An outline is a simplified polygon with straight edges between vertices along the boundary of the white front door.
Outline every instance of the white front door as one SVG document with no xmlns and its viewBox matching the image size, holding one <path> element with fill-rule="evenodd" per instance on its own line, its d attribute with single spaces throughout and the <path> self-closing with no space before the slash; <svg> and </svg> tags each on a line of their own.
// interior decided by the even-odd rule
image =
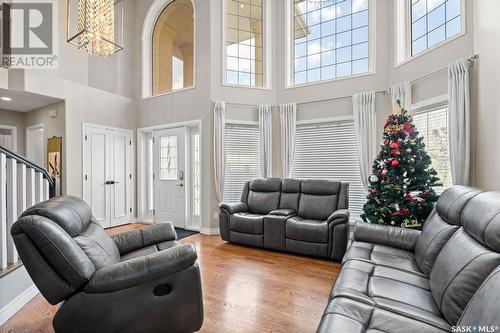
<svg viewBox="0 0 500 333">
<path fill-rule="evenodd" d="M 83 175 L 84 179 L 83 198 L 90 206 L 97 221 L 105 228 L 123 224 L 130 223 L 131 209 L 131 132 L 127 130 L 114 129 L 85 126 L 84 131 L 84 162 Z"/>
<path fill-rule="evenodd" d="M 185 198 L 186 194 L 185 189 L 185 146 L 186 128 L 178 128 L 162 130 L 153 132 L 154 150 L 154 223 L 160 223 L 170 221 L 177 227 L 185 228 Z"/>
</svg>

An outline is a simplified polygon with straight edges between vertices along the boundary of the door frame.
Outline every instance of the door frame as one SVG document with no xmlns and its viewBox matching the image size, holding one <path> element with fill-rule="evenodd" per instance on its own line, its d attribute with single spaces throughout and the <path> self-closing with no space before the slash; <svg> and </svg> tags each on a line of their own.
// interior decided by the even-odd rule
<svg viewBox="0 0 500 333">
<path fill-rule="evenodd" d="M 85 185 L 85 176 L 86 172 L 85 167 L 85 134 L 87 128 L 95 128 L 113 130 L 128 132 L 131 138 L 130 155 L 130 171 L 132 178 L 128 180 L 129 182 L 129 192 L 130 201 L 129 205 L 132 209 L 132 212 L 130 212 L 130 223 L 134 221 L 135 218 L 134 215 L 137 210 L 135 206 L 135 164 L 135 156 L 136 158 L 135 149 L 135 144 L 134 131 L 131 129 L 122 128 L 92 123 L 86 122 L 82 122 L 82 134 L 81 138 L 82 158 L 82 172 L 81 176 L 82 192 L 82 198 L 84 197 Z"/>
<path fill-rule="evenodd" d="M 140 128 L 137 129 L 137 216 L 138 220 L 148 223 L 154 223 L 154 219 L 151 217 L 147 208 L 147 192 L 146 188 L 147 184 L 147 136 L 154 131 L 182 127 L 192 128 L 194 127 L 198 128 L 200 138 L 203 138 L 203 132 L 202 119 L 198 119 L 189 121 L 172 123 Z M 191 207 L 192 196 L 191 185 L 191 138 L 189 134 L 185 141 L 186 149 L 185 151 L 186 165 L 190 167 L 185 170 L 186 176 L 189 171 L 189 177 L 186 177 L 185 216 L 185 228 L 188 230 L 200 231 L 202 223 L 201 215 L 203 212 L 203 198 L 204 194 L 203 187 L 204 177 L 202 171 L 200 175 L 200 200 L 201 204 L 200 213 L 200 220 L 199 225 L 194 225 L 192 220 Z M 203 145 L 200 143 L 200 170 L 203 170 Z M 186 133 L 190 133 L 188 130 Z"/>
<path fill-rule="evenodd" d="M 4 129 L 11 130 L 12 136 L 12 147 L 15 152 L 17 152 L 17 144 L 18 140 L 17 131 L 17 126 L 3 125 L 0 124 L 0 129 Z"/>
<path fill-rule="evenodd" d="M 31 126 L 26 127 L 26 145 L 25 156 L 28 157 L 30 151 L 30 147 L 32 143 L 31 140 L 31 133 L 35 130 L 41 129 L 43 130 L 44 138 L 45 136 L 45 130 L 44 125 L 43 123 L 39 123 Z M 46 146 L 42 140 L 43 157 L 44 159 L 42 167 L 46 169 Z"/>
</svg>

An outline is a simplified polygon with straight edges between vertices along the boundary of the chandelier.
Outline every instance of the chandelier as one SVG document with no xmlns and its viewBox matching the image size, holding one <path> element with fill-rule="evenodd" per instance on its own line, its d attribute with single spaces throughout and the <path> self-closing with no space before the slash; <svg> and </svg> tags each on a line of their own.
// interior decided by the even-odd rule
<svg viewBox="0 0 500 333">
<path fill-rule="evenodd" d="M 103 57 L 107 57 L 123 49 L 123 8 L 123 4 L 124 0 L 68 0 L 67 17 L 67 42 L 90 54 Z"/>
</svg>

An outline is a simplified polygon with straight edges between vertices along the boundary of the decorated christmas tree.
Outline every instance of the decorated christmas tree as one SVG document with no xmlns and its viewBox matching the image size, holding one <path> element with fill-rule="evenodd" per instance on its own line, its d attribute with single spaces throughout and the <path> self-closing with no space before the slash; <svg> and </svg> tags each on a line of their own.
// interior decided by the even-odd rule
<svg viewBox="0 0 500 333">
<path fill-rule="evenodd" d="M 433 208 L 438 198 L 433 187 L 440 186 L 436 171 L 431 166 L 431 159 L 425 149 L 425 145 L 422 137 L 414 126 L 412 117 L 406 109 L 402 108 L 398 100 L 398 105 L 391 116 L 389 116 L 384 127 L 383 143 L 379 154 L 373 164 L 372 173 L 369 179 L 369 188 L 370 192 L 363 208 L 364 212 L 361 216 L 364 221 L 377 224 L 385 224 L 407 228 L 420 229 Z"/>
</svg>

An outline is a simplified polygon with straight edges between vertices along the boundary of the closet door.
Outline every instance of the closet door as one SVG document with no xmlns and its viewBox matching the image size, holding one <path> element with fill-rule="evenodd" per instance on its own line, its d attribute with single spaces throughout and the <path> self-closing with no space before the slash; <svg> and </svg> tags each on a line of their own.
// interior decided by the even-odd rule
<svg viewBox="0 0 500 333">
<path fill-rule="evenodd" d="M 90 206 L 97 221 L 106 228 L 122 224 L 130 223 L 131 207 L 131 132 L 126 130 L 84 126 L 83 155 L 83 198 Z"/>
</svg>

